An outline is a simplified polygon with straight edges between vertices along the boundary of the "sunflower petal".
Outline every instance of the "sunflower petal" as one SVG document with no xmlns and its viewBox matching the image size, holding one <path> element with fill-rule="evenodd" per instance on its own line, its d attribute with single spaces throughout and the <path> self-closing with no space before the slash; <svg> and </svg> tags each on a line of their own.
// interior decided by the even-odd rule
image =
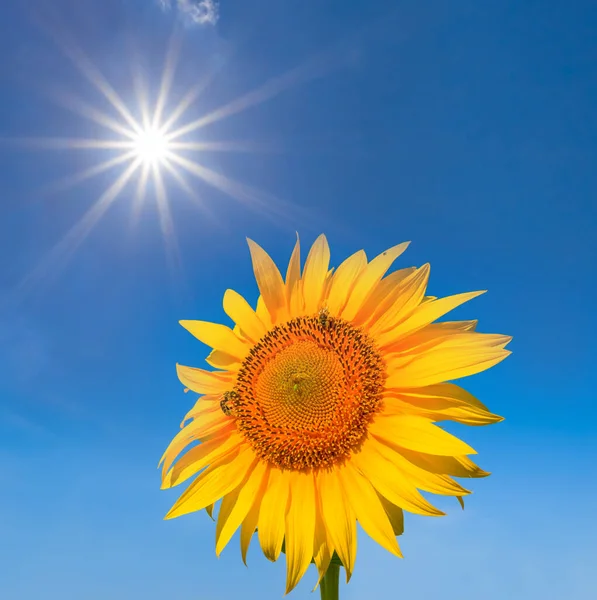
<svg viewBox="0 0 597 600">
<path fill-rule="evenodd" d="M 290 298 L 293 287 L 299 281 L 301 276 L 300 253 L 300 240 L 297 232 L 297 239 L 288 265 L 285 284 L 287 299 L 287 305 L 290 309 L 291 303 Z"/>
<path fill-rule="evenodd" d="M 334 552 L 334 548 L 327 531 L 323 518 L 321 504 L 317 500 L 315 532 L 314 537 L 313 559 L 318 571 L 318 579 L 315 586 L 312 591 L 315 591 L 319 585 L 329 566 Z"/>
<path fill-rule="evenodd" d="M 395 537 L 404 534 L 404 514 L 401 508 L 393 504 L 378 492 L 378 496 L 391 524 Z"/>
<path fill-rule="evenodd" d="M 430 270 L 430 264 L 425 264 L 410 275 L 401 281 L 394 291 L 394 301 L 390 307 L 374 321 L 370 323 L 370 331 L 377 339 L 381 333 L 393 329 L 399 323 L 412 313 L 412 312 L 422 301 L 424 297 L 428 282 Z"/>
<path fill-rule="evenodd" d="M 315 494 L 313 477 L 312 473 L 303 474 L 298 472 L 290 481 L 290 500 L 286 520 L 285 550 L 287 571 L 286 595 L 295 587 L 306 571 L 311 561 L 313 554 L 313 545 L 315 526 Z"/>
<path fill-rule="evenodd" d="M 212 463 L 223 458 L 238 452 L 241 444 L 241 437 L 235 432 L 230 432 L 221 437 L 214 438 L 206 442 L 204 442 L 192 448 L 187 452 L 174 464 L 173 468 L 164 472 L 162 480 L 162 489 L 167 489 L 178 485 L 193 476 Z"/>
<path fill-rule="evenodd" d="M 383 346 L 410 335 L 428 325 L 464 303 L 477 297 L 485 293 L 485 291 L 475 291 L 477 292 L 464 293 L 426 302 L 422 304 L 407 318 L 395 327 L 377 338 L 378 344 Z"/>
<path fill-rule="evenodd" d="M 245 335 L 249 338 L 251 342 L 256 343 L 267 333 L 267 329 L 245 298 L 233 290 L 229 289 L 224 293 L 223 306 L 224 310 L 229 317 L 236 323 Z"/>
<path fill-rule="evenodd" d="M 320 308 L 320 304 L 323 294 L 323 290 L 329 268 L 330 252 L 326 237 L 322 234 L 316 240 L 310 250 L 305 263 L 302 281 L 303 293 L 305 305 L 305 314 L 315 313 Z"/>
<path fill-rule="evenodd" d="M 351 461 L 356 467 L 370 482 L 376 490 L 393 504 L 413 513 L 428 516 L 440 516 L 445 514 L 433 506 L 419 493 L 403 471 L 402 471 L 393 463 L 384 458 L 377 449 L 377 444 L 369 442 L 363 446 L 361 451 L 353 455 Z"/>
<path fill-rule="evenodd" d="M 336 270 L 331 279 L 327 301 L 327 307 L 330 313 L 335 316 L 340 316 L 349 296 L 352 292 L 356 281 L 358 277 L 367 264 L 367 258 L 364 251 L 360 250 L 345 260 Z"/>
<path fill-rule="evenodd" d="M 466 478 L 479 478 L 488 476 L 490 473 L 485 471 L 479 467 L 471 460 L 466 456 L 445 456 L 433 455 L 412 451 L 402 448 L 400 452 L 407 460 L 423 469 L 433 473 L 450 475 L 455 477 Z"/>
<path fill-rule="evenodd" d="M 257 244 L 251 240 L 247 239 L 249 246 L 256 280 L 264 303 L 271 317 L 272 323 L 282 322 L 287 317 L 285 289 L 284 283 L 280 273 L 274 262 L 268 254 Z"/>
<path fill-rule="evenodd" d="M 440 421 L 449 420 L 473 426 L 485 425 L 500 422 L 504 419 L 490 412 L 486 407 L 480 407 L 475 404 L 455 399 L 407 395 L 408 390 L 401 391 L 387 390 L 384 396 L 384 412 L 388 414 L 411 414 L 424 417 L 436 422 Z M 414 388 L 418 391 L 425 388 Z M 462 389 L 463 394 L 467 393 Z"/>
<path fill-rule="evenodd" d="M 470 494 L 470 491 L 465 489 L 455 481 L 446 475 L 441 475 L 434 473 L 428 471 L 415 465 L 402 456 L 402 448 L 390 444 L 381 442 L 377 445 L 377 449 L 382 456 L 400 468 L 413 484 L 418 489 L 440 495 L 455 496 L 461 496 Z"/>
<path fill-rule="evenodd" d="M 369 427 L 370 433 L 382 441 L 419 452 L 444 456 L 450 456 L 476 454 L 475 450 L 458 438 L 435 425 L 428 419 L 416 416 L 406 415 L 387 415 L 381 414 Z"/>
<path fill-rule="evenodd" d="M 344 319 L 352 321 L 359 310 L 381 280 L 394 261 L 408 248 L 409 241 L 395 246 L 382 253 L 369 262 L 360 274 L 351 293 L 347 303 L 343 310 L 342 315 Z"/>
<path fill-rule="evenodd" d="M 216 529 L 216 555 L 219 556 L 247 515 L 261 489 L 264 478 L 267 474 L 267 465 L 262 461 L 258 461 L 252 471 L 248 473 L 244 482 L 235 490 L 224 497 L 220 509 Z"/>
<path fill-rule="evenodd" d="M 356 518 L 351 507 L 346 499 L 336 473 L 324 471 L 318 471 L 317 476 L 317 487 L 320 497 L 322 512 L 327 531 L 332 543 L 346 570 L 348 583 L 352 574 L 356 557 L 357 540 L 356 531 Z"/>
<path fill-rule="evenodd" d="M 224 436 L 232 431 L 231 424 L 231 420 L 224 415 L 221 411 L 213 411 L 201 414 L 177 433 L 168 446 L 161 459 L 159 464 L 163 464 L 163 473 L 167 472 L 178 454 L 187 446 L 193 442 L 215 434 L 217 436 Z"/>
<path fill-rule="evenodd" d="M 355 324 L 360 325 L 369 321 L 375 322 L 377 318 L 389 309 L 396 299 L 395 291 L 400 283 L 417 270 L 413 267 L 393 271 L 381 280 L 374 289 L 358 312 L 353 321 Z"/>
<path fill-rule="evenodd" d="M 242 361 L 248 353 L 250 347 L 242 340 L 228 327 L 222 324 L 193 320 L 183 320 L 179 323 L 195 337 L 208 346 L 216 350 L 220 350 L 237 358 Z"/>
<path fill-rule="evenodd" d="M 240 542 L 242 560 L 246 567 L 247 564 L 247 554 L 251 540 L 257 528 L 261 500 L 265 491 L 265 485 L 264 487 L 257 496 L 245 518 L 242 523 L 241 527 Z M 269 475 L 269 470 L 264 479 L 266 483 Z"/>
<path fill-rule="evenodd" d="M 264 494 L 261 504 L 258 521 L 258 535 L 262 550 L 267 559 L 275 563 L 279 556 L 284 539 L 285 519 L 289 497 L 289 482 L 287 474 L 277 469 L 271 469 L 268 486 Z"/>
<path fill-rule="evenodd" d="M 348 467 L 338 472 L 346 496 L 349 500 L 357 520 L 369 536 L 387 550 L 398 557 L 403 557 L 395 537 L 391 524 L 375 490 L 371 485 L 356 469 Z"/>
<path fill-rule="evenodd" d="M 417 355 L 400 358 L 392 357 L 388 362 L 389 375 L 386 382 L 387 388 L 417 388 L 431 385 L 472 375 L 490 368 L 505 359 L 511 352 L 503 349 L 503 345 L 507 344 L 510 338 L 506 336 L 486 336 L 476 333 L 464 333 L 451 336 L 441 343 Z"/>
<path fill-rule="evenodd" d="M 200 510 L 208 506 L 232 491 L 241 483 L 246 474 L 253 466 L 256 460 L 255 456 L 251 448 L 243 448 L 238 455 L 227 462 L 223 458 L 201 473 L 185 491 L 164 518 L 169 519 Z"/>
<path fill-rule="evenodd" d="M 234 382 L 234 375 L 230 373 L 219 373 L 181 365 L 177 364 L 176 367 L 178 378 L 184 386 L 199 394 L 221 394 L 230 389 Z"/>
</svg>

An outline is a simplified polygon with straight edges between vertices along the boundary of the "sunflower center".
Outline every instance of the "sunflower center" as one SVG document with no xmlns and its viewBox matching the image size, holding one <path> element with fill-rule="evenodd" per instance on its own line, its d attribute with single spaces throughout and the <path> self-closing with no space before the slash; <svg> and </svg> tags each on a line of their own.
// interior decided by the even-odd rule
<svg viewBox="0 0 597 600">
<path fill-rule="evenodd" d="M 384 363 L 366 334 L 344 321 L 324 316 L 295 318 L 283 325 L 275 327 L 253 347 L 240 369 L 234 391 L 234 414 L 239 430 L 261 458 L 280 468 L 298 470 L 331 466 L 347 458 L 363 441 L 371 418 L 380 408 L 385 375 Z"/>
</svg>

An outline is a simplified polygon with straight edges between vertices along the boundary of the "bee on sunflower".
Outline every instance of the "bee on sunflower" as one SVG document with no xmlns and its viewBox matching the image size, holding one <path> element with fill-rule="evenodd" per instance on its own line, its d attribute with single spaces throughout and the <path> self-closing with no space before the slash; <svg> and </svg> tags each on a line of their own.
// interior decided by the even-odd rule
<svg viewBox="0 0 597 600">
<path fill-rule="evenodd" d="M 310 249 L 302 271 L 298 238 L 284 278 L 270 257 L 256 242 L 248 241 L 260 295 L 255 309 L 238 293 L 227 289 L 222 304 L 235 327 L 201 321 L 180 321 L 191 334 L 213 349 L 206 360 L 215 371 L 177 365 L 178 377 L 185 387 L 201 395 L 162 457 L 162 488 L 169 488 L 195 477 L 165 518 L 172 518 L 204 509 L 210 514 L 220 499 L 216 530 L 216 554 L 220 554 L 239 527 L 243 562 L 255 531 L 265 557 L 275 562 L 284 550 L 287 570 L 286 593 L 293 590 L 312 562 L 317 567 L 323 600 L 337 599 L 339 566 L 345 567 L 347 582 L 353 573 L 357 543 L 356 521 L 368 535 L 393 554 L 402 557 L 396 537 L 403 533 L 403 511 L 430 516 L 443 516 L 418 490 L 462 498 L 470 492 L 454 479 L 489 475 L 468 458 L 475 450 L 437 425 L 444 420 L 480 426 L 502 421 L 473 396 L 450 381 L 486 370 L 509 356 L 509 336 L 476 332 L 476 321 L 436 321 L 450 311 L 484 292 L 463 293 L 440 299 L 426 295 L 430 265 L 386 273 L 409 244 L 396 245 L 369 261 L 362 250 L 347 258 L 335 271 L 329 267 L 330 253 L 326 237 L 321 235 Z"/>
</svg>

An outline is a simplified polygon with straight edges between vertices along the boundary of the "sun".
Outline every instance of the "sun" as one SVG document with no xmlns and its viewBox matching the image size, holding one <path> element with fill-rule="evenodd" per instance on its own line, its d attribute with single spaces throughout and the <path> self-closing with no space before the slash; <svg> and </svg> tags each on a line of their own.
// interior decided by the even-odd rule
<svg viewBox="0 0 597 600">
<path fill-rule="evenodd" d="M 171 148 L 169 140 L 166 134 L 158 128 L 150 126 L 136 134 L 131 146 L 136 158 L 144 165 L 149 166 L 159 166 L 165 164 L 171 153 Z"/>
<path fill-rule="evenodd" d="M 107 103 L 107 111 L 68 92 L 54 90 L 50 97 L 63 107 L 99 127 L 98 137 L 21 137 L 11 140 L 16 146 L 34 150 L 66 150 L 89 153 L 92 165 L 44 187 L 47 193 L 60 194 L 102 174 L 114 173 L 107 186 L 89 206 L 82 216 L 17 286 L 22 291 L 59 269 L 78 248 L 117 200 L 123 197 L 131 205 L 131 224 L 136 224 L 144 204 L 152 200 L 157 209 L 164 242 L 173 264 L 179 261 L 174 222 L 171 215 L 171 183 L 210 218 L 214 218 L 204 196 L 206 188 L 211 188 L 254 210 L 258 210 L 280 219 L 286 219 L 296 210 L 292 204 L 207 166 L 204 159 L 210 153 L 256 153 L 280 151 L 276 144 L 255 142 L 248 140 L 212 140 L 196 139 L 202 129 L 271 99 L 297 83 L 319 76 L 320 70 L 317 65 L 305 64 L 273 78 L 244 94 L 205 113 L 189 118 L 189 113 L 210 82 L 213 73 L 193 83 L 177 100 L 172 95 L 175 70 L 180 48 L 180 40 L 174 38 L 167 52 L 161 80 L 153 95 L 150 91 L 141 70 L 134 70 L 131 87 L 118 92 L 70 36 L 51 35 L 84 78 Z M 201 184 L 199 190 L 192 184 L 193 179 Z"/>
</svg>

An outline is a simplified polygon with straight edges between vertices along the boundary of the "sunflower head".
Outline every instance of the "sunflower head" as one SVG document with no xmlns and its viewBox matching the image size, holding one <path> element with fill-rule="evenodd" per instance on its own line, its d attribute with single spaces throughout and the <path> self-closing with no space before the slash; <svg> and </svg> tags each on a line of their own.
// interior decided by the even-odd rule
<svg viewBox="0 0 597 600">
<path fill-rule="evenodd" d="M 313 243 L 302 270 L 298 238 L 284 278 L 268 254 L 253 241 L 248 241 L 260 294 L 255 309 L 237 292 L 226 290 L 223 306 L 234 327 L 200 321 L 180 321 L 190 333 L 213 349 L 207 360 L 213 371 L 178 365 L 178 375 L 185 387 L 201 395 L 162 457 L 164 489 L 195 478 L 167 515 L 167 519 L 203 509 L 211 513 L 220 499 L 216 530 L 216 551 L 218 555 L 239 528 L 243 561 L 255 531 L 265 556 L 275 562 L 284 548 L 287 566 L 287 592 L 293 589 L 313 561 L 321 579 L 334 559 L 342 562 L 350 579 L 356 554 L 356 521 L 366 533 L 396 556 L 402 556 L 396 539 L 403 531 L 403 511 L 432 516 L 444 515 L 421 495 L 420 490 L 459 498 L 470 493 L 453 478 L 488 475 L 467 457 L 475 451 L 438 425 L 445 420 L 480 426 L 501 420 L 470 394 L 450 381 L 485 370 L 507 357 L 508 336 L 477 333 L 475 321 L 435 321 L 481 292 L 466 293 L 439 299 L 426 295 L 429 265 L 387 272 L 408 244 L 399 244 L 369 261 L 363 251 L 356 252 L 335 270 L 329 268 L 330 252 L 323 234 Z"/>
</svg>

